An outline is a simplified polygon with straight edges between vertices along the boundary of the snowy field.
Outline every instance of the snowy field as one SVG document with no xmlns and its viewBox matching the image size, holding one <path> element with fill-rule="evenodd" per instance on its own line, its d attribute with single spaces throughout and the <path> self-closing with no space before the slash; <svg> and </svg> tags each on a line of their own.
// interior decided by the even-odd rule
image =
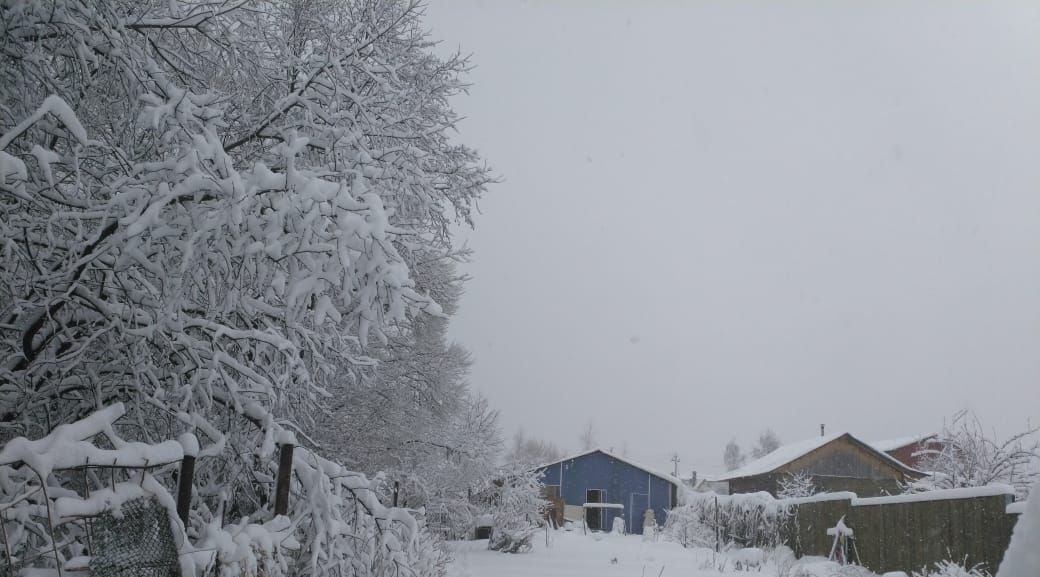
<svg viewBox="0 0 1040 577">
<path fill-rule="evenodd" d="M 724 553 L 717 558 L 710 549 L 685 549 L 676 543 L 663 541 L 645 542 L 637 535 L 622 536 L 609 534 L 584 535 L 579 531 L 552 531 L 548 547 L 545 534 L 540 532 L 533 551 L 525 554 L 507 554 L 487 550 L 487 540 L 451 543 L 456 558 L 448 573 L 449 577 L 700 577 L 723 575 L 753 575 L 761 577 L 794 576 L 804 577 L 861 576 L 874 575 L 856 568 L 844 568 L 820 558 L 806 558 L 796 561 L 789 557 L 766 554 L 766 560 L 760 571 L 753 569 L 749 572 L 737 571 L 734 565 L 735 558 Z"/>
</svg>

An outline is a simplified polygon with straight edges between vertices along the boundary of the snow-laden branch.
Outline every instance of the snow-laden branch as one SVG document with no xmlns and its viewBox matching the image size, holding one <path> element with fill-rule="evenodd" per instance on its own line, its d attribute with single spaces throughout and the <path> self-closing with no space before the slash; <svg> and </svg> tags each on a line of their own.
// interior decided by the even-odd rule
<svg viewBox="0 0 1040 577">
<path fill-rule="evenodd" d="M 386 387 L 348 399 L 368 407 L 384 394 L 406 412 L 422 401 L 428 439 L 454 455 L 447 466 L 440 453 L 424 455 L 432 481 L 420 492 L 446 503 L 458 498 L 458 478 L 480 478 L 497 432 L 487 410 L 464 402 L 464 355 L 448 349 L 440 336 L 418 351 L 424 324 L 441 315 L 442 270 L 431 274 L 424 263 L 452 254 L 451 222 L 468 221 L 471 207 L 491 178 L 474 151 L 451 142 L 450 97 L 463 89 L 464 59 L 433 56 L 414 2 L 334 0 L 328 3 L 184 0 L 168 4 L 105 0 L 82 3 L 16 3 L 4 9 L 8 29 L 0 87 L 7 125 L 0 139 L 0 438 L 24 437 L 6 448 L 6 459 L 23 458 L 100 407 L 122 403 L 126 413 L 103 434 L 134 440 L 88 447 L 68 436 L 78 455 L 29 464 L 61 478 L 70 466 L 96 483 L 94 466 L 148 466 L 180 455 L 174 439 L 187 432 L 198 435 L 198 495 L 188 529 L 219 551 L 206 562 L 248 565 L 270 552 L 264 536 L 295 540 L 300 547 L 271 558 L 273 573 L 375 575 L 397 570 L 432 576 L 442 570 L 443 557 L 410 513 L 380 507 L 381 482 L 331 467 L 313 450 L 301 449 L 289 526 L 267 520 L 278 443 L 286 431 L 309 433 L 334 394 L 384 371 Z M 391 339 L 406 334 L 427 371 L 379 369 Z M 249 521 L 233 530 L 219 520 L 235 515 Z M 450 427 L 433 416 L 453 415 Z"/>
</svg>

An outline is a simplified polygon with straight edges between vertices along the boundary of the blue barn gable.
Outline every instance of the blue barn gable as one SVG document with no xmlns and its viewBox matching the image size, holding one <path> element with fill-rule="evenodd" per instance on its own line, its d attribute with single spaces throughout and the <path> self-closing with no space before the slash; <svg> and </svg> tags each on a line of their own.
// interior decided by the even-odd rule
<svg viewBox="0 0 1040 577">
<path fill-rule="evenodd" d="M 597 518 L 590 519 L 589 527 L 610 531 L 615 517 L 623 517 L 628 533 L 642 533 L 645 509 L 653 509 L 657 523 L 663 524 L 668 510 L 674 506 L 676 497 L 676 484 L 669 478 L 602 449 L 596 449 L 535 468 L 542 474 L 542 483 L 547 487 L 557 487 L 560 496 L 566 505 L 579 507 L 588 502 L 597 502 L 621 505 L 624 509 L 604 508 Z"/>
</svg>

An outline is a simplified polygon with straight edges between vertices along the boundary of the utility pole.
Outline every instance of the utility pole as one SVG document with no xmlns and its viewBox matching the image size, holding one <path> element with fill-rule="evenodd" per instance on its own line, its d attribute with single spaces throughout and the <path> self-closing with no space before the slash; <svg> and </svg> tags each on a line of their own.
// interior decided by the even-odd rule
<svg viewBox="0 0 1040 577">
<path fill-rule="evenodd" d="M 677 479 L 678 477 L 678 465 L 680 461 L 679 457 L 677 453 L 674 453 L 671 459 L 671 463 L 672 461 L 674 465 L 674 470 L 673 474 Z"/>
</svg>

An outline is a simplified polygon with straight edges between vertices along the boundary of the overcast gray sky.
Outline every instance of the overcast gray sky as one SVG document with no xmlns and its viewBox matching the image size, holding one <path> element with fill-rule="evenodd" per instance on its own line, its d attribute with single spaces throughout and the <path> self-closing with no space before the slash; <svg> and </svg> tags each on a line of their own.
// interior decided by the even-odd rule
<svg viewBox="0 0 1040 577">
<path fill-rule="evenodd" d="M 664 468 L 672 451 L 679 451 L 681 471 L 719 472 L 723 447 L 732 436 L 747 447 L 766 426 L 788 442 L 818 434 L 819 423 L 871 440 L 935 429 L 958 408 L 970 408 L 1001 434 L 1040 420 L 1040 2 L 689 1 L 658 2 L 434 1 L 426 19 L 444 49 L 459 47 L 474 56 L 473 88 L 454 105 L 466 117 L 458 139 L 477 148 L 505 180 L 486 195 L 476 230 L 463 233 L 476 258 L 463 270 L 472 276 L 452 333 L 475 354 L 472 384 L 500 408 L 507 433 L 519 427 L 574 451 L 585 422 L 594 421 L 602 444 Z"/>
</svg>

